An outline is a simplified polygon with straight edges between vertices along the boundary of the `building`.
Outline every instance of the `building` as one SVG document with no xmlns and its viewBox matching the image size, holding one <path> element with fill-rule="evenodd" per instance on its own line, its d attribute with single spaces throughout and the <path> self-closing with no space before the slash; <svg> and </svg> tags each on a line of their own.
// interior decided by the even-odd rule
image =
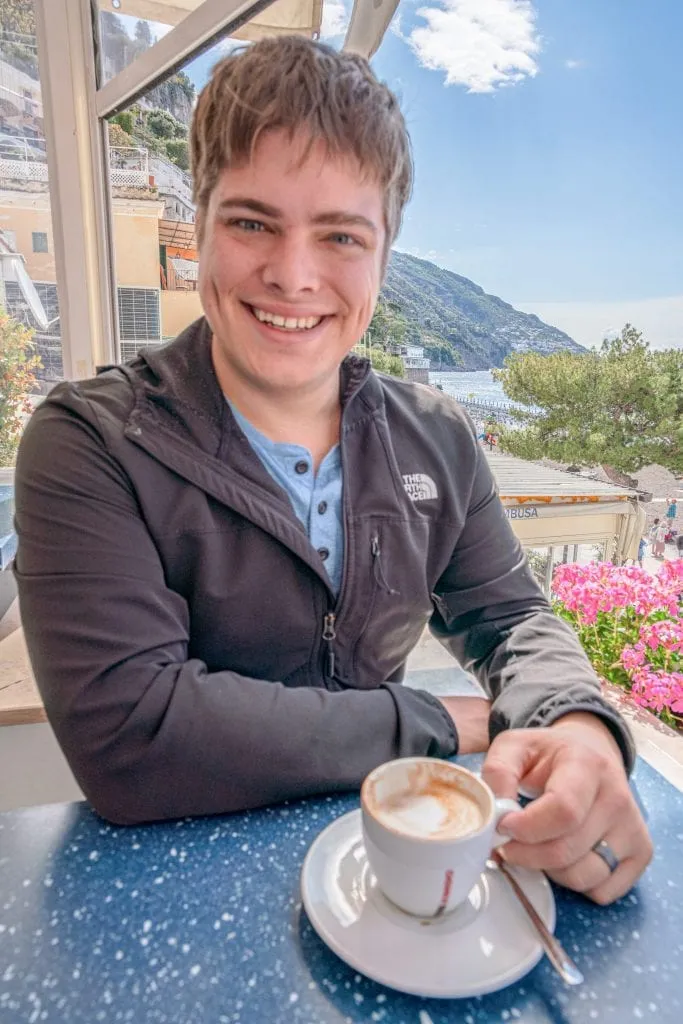
<svg viewBox="0 0 683 1024">
<path fill-rule="evenodd" d="M 112 224 L 121 359 L 130 359 L 139 349 L 173 337 L 201 313 L 197 285 L 197 254 L 194 233 L 194 210 L 188 176 L 161 158 L 149 158 L 146 149 L 114 148 L 110 149 L 110 178 L 112 185 Z M 0 224 L 7 252 L 19 258 L 44 308 L 45 318 L 38 314 L 11 270 L 2 274 L 4 302 L 9 313 L 36 332 L 34 339 L 43 364 L 37 373 L 43 393 L 64 376 L 50 204 L 47 186 L 47 164 L 43 149 L 32 141 L 16 138 L 10 146 L 6 136 L 5 149 L 0 142 Z"/>
<path fill-rule="evenodd" d="M 550 468 L 505 454 L 485 449 L 508 520 L 526 552 L 533 572 L 541 586 L 549 594 L 553 569 L 558 563 L 575 562 L 608 561 L 618 564 L 637 557 L 638 545 L 645 528 L 645 513 L 634 492 L 624 488 Z"/>
<path fill-rule="evenodd" d="M 412 344 L 402 344 L 396 347 L 396 354 L 400 355 L 404 366 L 406 379 L 411 381 L 428 384 L 429 378 L 430 360 L 424 356 L 424 347 Z"/>
</svg>

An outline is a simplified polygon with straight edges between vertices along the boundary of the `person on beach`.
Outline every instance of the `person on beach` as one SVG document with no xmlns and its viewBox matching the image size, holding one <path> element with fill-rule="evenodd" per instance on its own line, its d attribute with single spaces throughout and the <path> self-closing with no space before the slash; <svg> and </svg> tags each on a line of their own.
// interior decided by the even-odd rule
<svg viewBox="0 0 683 1024">
<path fill-rule="evenodd" d="M 36 410 L 24 433 L 16 471 L 17 578 L 23 623 L 34 672 L 51 725 L 87 798 L 104 817 L 121 824 L 230 812 L 308 795 L 358 788 L 369 771 L 386 760 L 415 754 L 441 758 L 486 750 L 483 775 L 500 797 L 515 797 L 521 784 L 542 795 L 503 821 L 508 862 L 547 871 L 554 880 L 606 904 L 627 893 L 652 858 L 652 842 L 627 780 L 636 755 L 628 726 L 607 700 L 575 634 L 552 611 L 509 524 L 472 422 L 455 401 L 435 389 L 380 374 L 352 351 L 370 323 L 412 185 L 410 142 L 397 100 L 364 60 L 302 37 L 285 35 L 231 53 L 216 66 L 194 109 L 191 137 L 202 317 L 169 343 L 88 380 L 59 384 Z M 402 684 L 407 658 L 427 624 L 452 656 L 481 682 L 488 697 L 438 696 Z"/>
<path fill-rule="evenodd" d="M 668 526 L 658 516 L 654 521 L 650 531 L 650 538 L 652 545 L 652 556 L 658 558 L 663 558 L 665 554 L 665 546 Z"/>
<path fill-rule="evenodd" d="M 638 564 L 642 569 L 644 565 L 644 559 L 646 551 L 647 543 L 645 537 L 641 537 L 639 543 L 637 559 Z"/>
</svg>

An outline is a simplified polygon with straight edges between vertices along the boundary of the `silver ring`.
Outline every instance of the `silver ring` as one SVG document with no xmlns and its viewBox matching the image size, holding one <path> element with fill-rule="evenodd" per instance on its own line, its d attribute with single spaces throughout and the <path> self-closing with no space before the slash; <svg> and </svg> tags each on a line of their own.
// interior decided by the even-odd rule
<svg viewBox="0 0 683 1024">
<path fill-rule="evenodd" d="M 591 848 L 605 863 L 612 874 L 615 871 L 620 863 L 618 858 L 608 843 L 603 838 Z"/>
</svg>

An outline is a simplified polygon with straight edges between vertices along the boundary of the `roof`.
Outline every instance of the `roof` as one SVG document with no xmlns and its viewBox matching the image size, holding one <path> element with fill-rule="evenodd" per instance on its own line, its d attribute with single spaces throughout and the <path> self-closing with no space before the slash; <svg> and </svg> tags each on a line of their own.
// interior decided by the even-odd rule
<svg viewBox="0 0 683 1024">
<path fill-rule="evenodd" d="M 632 490 L 584 477 L 580 475 L 549 468 L 505 454 L 485 449 L 487 458 L 498 486 L 501 499 L 512 503 L 560 503 L 599 502 L 626 500 L 635 494 Z"/>
<path fill-rule="evenodd" d="M 159 240 L 160 244 L 174 246 L 184 249 L 196 250 L 195 229 L 195 224 L 188 222 L 163 218 L 159 223 Z"/>
</svg>

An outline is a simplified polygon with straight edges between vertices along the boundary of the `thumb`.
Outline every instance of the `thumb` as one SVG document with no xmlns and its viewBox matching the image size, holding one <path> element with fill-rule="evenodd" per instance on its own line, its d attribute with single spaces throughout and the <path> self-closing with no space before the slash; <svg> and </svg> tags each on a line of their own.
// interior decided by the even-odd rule
<svg viewBox="0 0 683 1024">
<path fill-rule="evenodd" d="M 499 734 L 491 744 L 482 769 L 482 776 L 497 798 L 517 799 L 520 783 L 535 761 L 528 730 L 520 731 L 511 730 Z"/>
</svg>

